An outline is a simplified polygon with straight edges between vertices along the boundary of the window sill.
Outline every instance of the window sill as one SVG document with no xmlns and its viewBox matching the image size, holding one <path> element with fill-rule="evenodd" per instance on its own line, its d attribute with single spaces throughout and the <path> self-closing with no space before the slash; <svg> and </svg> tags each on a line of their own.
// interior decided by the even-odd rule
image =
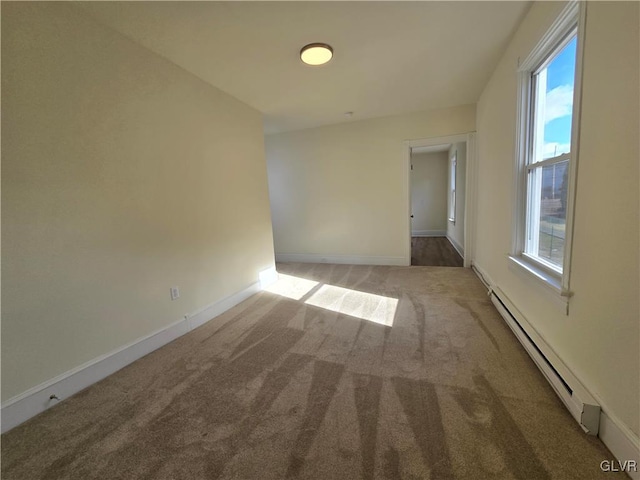
<svg viewBox="0 0 640 480">
<path fill-rule="evenodd" d="M 563 289 L 561 279 L 556 275 L 554 275 L 521 257 L 509 255 L 510 264 L 516 265 L 519 269 L 531 275 L 534 278 L 540 283 L 545 286 L 559 296 L 567 303 L 572 293 Z"/>
</svg>

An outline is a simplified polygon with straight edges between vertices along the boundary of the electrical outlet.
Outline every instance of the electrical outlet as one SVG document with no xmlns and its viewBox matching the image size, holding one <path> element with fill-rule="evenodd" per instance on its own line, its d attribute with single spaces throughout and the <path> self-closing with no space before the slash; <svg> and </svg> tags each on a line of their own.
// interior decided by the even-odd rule
<svg viewBox="0 0 640 480">
<path fill-rule="evenodd" d="M 172 301 L 178 299 L 180 296 L 179 288 L 177 286 L 175 287 L 171 287 L 170 290 L 171 299 Z"/>
</svg>

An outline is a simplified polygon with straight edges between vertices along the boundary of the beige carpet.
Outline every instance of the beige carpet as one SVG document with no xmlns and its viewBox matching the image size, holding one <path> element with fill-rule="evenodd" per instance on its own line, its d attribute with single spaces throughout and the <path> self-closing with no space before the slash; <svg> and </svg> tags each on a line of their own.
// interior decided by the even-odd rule
<svg viewBox="0 0 640 480">
<path fill-rule="evenodd" d="M 435 267 L 384 267 L 281 264 L 278 271 L 287 275 L 269 292 L 260 293 L 221 316 L 2 436 L 2 479 L 10 479 L 336 479 L 608 479 L 625 477 L 599 470 L 601 460 L 614 458 L 599 441 L 580 430 L 489 302 L 485 290 L 470 270 Z"/>
</svg>

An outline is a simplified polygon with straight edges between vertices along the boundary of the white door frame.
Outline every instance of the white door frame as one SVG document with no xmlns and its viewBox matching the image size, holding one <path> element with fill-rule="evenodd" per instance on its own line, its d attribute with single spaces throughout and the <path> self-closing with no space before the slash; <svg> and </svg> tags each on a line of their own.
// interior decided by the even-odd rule
<svg viewBox="0 0 640 480">
<path fill-rule="evenodd" d="M 465 208 L 464 231 L 464 267 L 470 267 L 475 253 L 475 247 L 476 189 L 475 191 L 477 170 L 476 163 L 476 135 L 474 131 L 468 133 L 422 139 L 408 140 L 404 141 L 404 186 L 406 206 L 406 244 L 405 261 L 407 265 L 411 265 L 411 194 L 410 185 L 411 163 L 411 148 L 426 147 L 463 142 L 467 143 L 466 154 Z"/>
</svg>

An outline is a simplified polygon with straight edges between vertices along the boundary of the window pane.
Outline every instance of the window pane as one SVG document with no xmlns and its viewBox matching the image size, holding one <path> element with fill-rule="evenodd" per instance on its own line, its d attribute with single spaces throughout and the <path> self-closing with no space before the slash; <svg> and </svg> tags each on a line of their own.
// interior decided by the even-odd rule
<svg viewBox="0 0 640 480">
<path fill-rule="evenodd" d="M 542 171 L 538 233 L 538 251 L 532 253 L 562 268 L 564 250 L 566 219 L 567 193 L 569 166 L 568 160 L 536 169 Z"/>
<path fill-rule="evenodd" d="M 576 56 L 576 37 L 574 36 L 564 48 L 542 69 L 534 75 L 536 106 L 534 128 L 534 136 L 535 140 L 533 162 L 555 157 L 570 152 L 573 97 Z"/>
</svg>

